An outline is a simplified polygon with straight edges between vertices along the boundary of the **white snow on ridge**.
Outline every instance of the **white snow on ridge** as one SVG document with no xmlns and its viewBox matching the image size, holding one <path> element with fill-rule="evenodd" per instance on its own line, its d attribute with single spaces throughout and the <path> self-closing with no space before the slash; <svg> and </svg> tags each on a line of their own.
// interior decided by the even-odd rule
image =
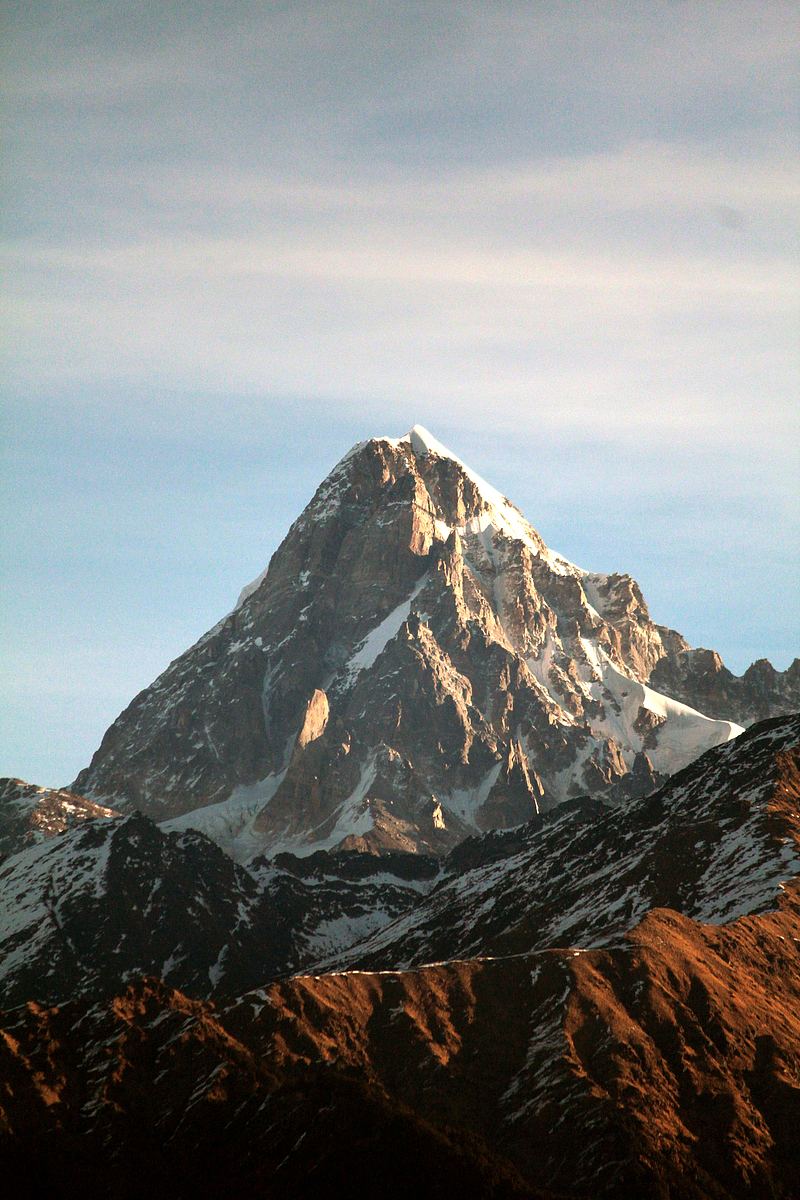
<svg viewBox="0 0 800 1200">
<path fill-rule="evenodd" d="M 671 775 L 711 747 L 731 740 L 744 732 L 741 726 L 729 721 L 712 719 L 626 675 L 613 663 L 602 647 L 584 637 L 580 641 L 596 677 L 588 684 L 587 691 L 597 699 L 604 701 L 605 719 L 592 721 L 593 732 L 610 734 L 623 748 L 627 746 L 634 754 L 643 748 L 643 738 L 634 727 L 642 709 L 651 712 L 663 721 L 656 731 L 655 745 L 646 750 L 656 770 Z M 610 693 L 617 707 L 604 698 L 603 691 Z"/>
<path fill-rule="evenodd" d="M 428 578 L 427 572 L 417 582 L 409 597 L 388 614 L 362 641 L 346 665 L 345 670 L 353 677 L 363 670 L 370 668 L 388 643 L 395 637 L 410 614 L 412 603 L 420 593 Z"/>
<path fill-rule="evenodd" d="M 243 862 L 264 849 L 264 836 L 253 829 L 255 819 L 275 793 L 285 775 L 284 771 L 268 776 L 252 785 L 237 787 L 225 801 L 199 808 L 160 823 L 160 828 L 167 833 L 199 832 L 209 837 L 237 862 Z"/>
<path fill-rule="evenodd" d="M 536 537 L 533 529 L 517 507 L 420 425 L 415 425 L 405 437 L 396 440 L 394 444 L 408 442 L 416 455 L 421 458 L 430 453 L 455 461 L 467 476 L 476 486 L 487 506 L 487 513 L 469 523 L 467 529 L 471 532 L 484 532 L 488 527 L 512 539 L 523 542 L 539 557 L 544 559 L 555 573 L 585 575 L 584 571 L 559 554 L 549 549 Z"/>
<path fill-rule="evenodd" d="M 61 928 L 60 909 L 73 896 L 82 892 L 95 898 L 102 898 L 111 845 L 111 827 L 110 823 L 101 842 L 88 845 L 84 829 L 76 829 L 24 849 L 4 862 L 0 871 L 0 985 L 39 953 L 53 933 L 53 928 Z"/>
<path fill-rule="evenodd" d="M 243 588 L 238 597 L 233 611 L 238 610 L 252 594 L 254 594 L 266 578 L 269 569 L 268 565 L 248 584 Z"/>
</svg>

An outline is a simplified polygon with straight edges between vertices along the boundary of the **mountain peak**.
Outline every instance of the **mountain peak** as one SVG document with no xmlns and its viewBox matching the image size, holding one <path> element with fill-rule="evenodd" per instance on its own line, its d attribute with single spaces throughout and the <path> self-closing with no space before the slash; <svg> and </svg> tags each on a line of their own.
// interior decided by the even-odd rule
<svg viewBox="0 0 800 1200">
<path fill-rule="evenodd" d="M 421 456 L 431 453 L 460 462 L 458 458 L 426 429 L 421 425 L 415 424 L 409 432 L 401 441 L 408 441 L 416 455 Z"/>
<path fill-rule="evenodd" d="M 490 524 L 505 535 L 525 542 L 530 540 L 532 533 L 537 551 L 541 552 L 544 547 L 518 508 L 510 500 L 470 467 L 457 455 L 436 438 L 422 425 L 416 423 L 407 434 L 397 439 L 380 439 L 387 441 L 394 447 L 409 446 L 416 459 L 424 460 L 430 455 L 450 461 L 455 464 L 471 482 L 478 493 L 483 506 L 488 510 Z M 555 556 L 562 562 L 570 566 L 562 556 Z"/>
<path fill-rule="evenodd" d="M 696 709 L 689 681 L 680 694 L 652 680 L 655 668 L 667 660 L 684 679 L 685 640 L 653 622 L 639 588 L 629 576 L 590 574 L 551 550 L 518 509 L 417 424 L 405 436 L 361 441 L 327 476 L 258 579 L 243 594 L 239 605 L 135 700 L 111 728 L 75 789 L 99 801 L 204 830 L 242 858 L 262 850 L 352 847 L 380 852 L 389 848 L 441 853 L 474 831 L 513 825 L 576 795 L 614 787 L 623 777 L 640 790 L 739 732 L 735 705 L 720 705 L 712 720 Z"/>
<path fill-rule="evenodd" d="M 423 426 L 416 423 L 408 432 L 400 437 L 377 436 L 367 440 L 357 442 L 345 455 L 341 462 L 345 462 L 367 446 L 377 444 L 387 444 L 393 447 L 409 446 L 416 457 L 423 458 L 430 453 L 442 458 L 451 459 L 467 470 L 466 466 L 459 457 L 437 439 Z"/>
</svg>

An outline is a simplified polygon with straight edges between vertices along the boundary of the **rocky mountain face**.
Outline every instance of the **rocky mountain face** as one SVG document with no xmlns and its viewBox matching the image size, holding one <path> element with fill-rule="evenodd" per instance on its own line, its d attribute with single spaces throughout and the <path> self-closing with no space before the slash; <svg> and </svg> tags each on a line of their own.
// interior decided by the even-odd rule
<svg viewBox="0 0 800 1200">
<path fill-rule="evenodd" d="M 739 681 L 722 669 L 711 675 L 680 635 L 653 622 L 637 584 L 627 575 L 592 575 L 552 552 L 515 507 L 418 426 L 403 438 L 361 442 L 335 467 L 289 532 L 262 576 L 243 592 L 236 609 L 175 662 L 122 713 L 73 787 L 94 802 L 146 813 L 172 831 L 200 828 L 241 861 L 263 851 L 341 848 L 442 854 L 471 833 L 518 825 L 574 796 L 615 788 L 642 795 L 706 750 L 737 735 L 741 724 L 800 705 L 798 668 L 766 680 L 758 664 Z"/>
<path fill-rule="evenodd" d="M 67 1195 L 130 1195 L 144 1184 L 180 1195 L 317 1196 L 363 1193 L 483 1196 L 691 1200 L 790 1200 L 800 1192 L 800 954 L 800 716 L 765 722 L 705 755 L 649 797 L 624 803 L 572 800 L 518 830 L 490 832 L 463 842 L 442 862 L 406 855 L 329 854 L 258 862 L 245 871 L 199 834 L 164 833 L 140 815 L 67 832 L 6 862 L 14 897 L 61 844 L 65 868 L 44 868 L 51 908 L 69 945 L 79 928 L 66 924 L 67 900 L 83 875 L 98 881 L 89 834 L 108 845 L 108 867 L 117 853 L 120 906 L 132 911 L 151 884 L 141 848 L 147 842 L 169 880 L 163 922 L 193 903 L 171 862 L 189 854 L 208 910 L 186 920 L 208 929 L 228 902 L 245 917 L 280 877 L 309 888 L 331 886 L 334 864 L 347 887 L 382 886 L 387 870 L 418 892 L 406 913 L 307 970 L 208 1002 L 148 978 L 51 1005 L 29 1001 L 0 1017 L 0 1149 L 5 1161 L 28 1164 Z"/>
<path fill-rule="evenodd" d="M 21 850 L 89 820 L 112 818 L 119 815 L 111 808 L 99 805 L 81 796 L 66 790 L 40 787 L 15 778 L 0 778 L 0 860 Z"/>
</svg>

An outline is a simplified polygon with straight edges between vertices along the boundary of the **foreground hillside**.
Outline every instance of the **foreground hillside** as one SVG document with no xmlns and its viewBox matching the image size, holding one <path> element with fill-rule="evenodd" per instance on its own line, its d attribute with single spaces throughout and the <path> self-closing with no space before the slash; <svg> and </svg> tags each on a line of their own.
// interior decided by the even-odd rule
<svg viewBox="0 0 800 1200">
<path fill-rule="evenodd" d="M 141 974 L 141 963 L 121 950 L 105 978 L 97 965 L 57 1002 L 11 1002 L 0 1020 L 0 1136 L 4 1161 L 26 1163 L 29 1193 L 91 1196 L 315 1196 L 658 1197 L 664 1200 L 790 1200 L 800 1192 L 797 1122 L 800 1117 L 800 717 L 764 723 L 709 753 L 651 797 L 617 806 L 577 801 L 518 830 L 484 835 L 457 848 L 441 866 L 412 855 L 396 859 L 390 884 L 405 911 L 351 942 L 298 973 L 269 978 L 237 993 L 233 971 L 226 991 L 195 963 L 183 989 Z M 252 965 L 259 938 L 280 918 L 299 946 L 308 935 L 307 899 L 315 887 L 341 908 L 343 888 L 387 887 L 384 860 L 333 855 L 239 868 L 200 835 L 165 834 L 141 817 L 96 821 L 52 839 L 50 854 L 73 856 L 71 869 L 41 871 L 50 882 L 47 955 L 91 956 L 93 943 L 74 938 L 89 910 L 70 927 L 69 888 L 82 888 L 108 910 L 102 887 L 113 887 L 131 929 L 148 929 L 135 896 L 152 894 L 145 845 L 169 876 L 161 915 L 176 940 L 193 928 L 223 929 L 226 903 L 240 923 L 231 959 Z M 37 846 L 6 861 L 1 881 L 18 904 L 49 849 Z M 276 899 L 276 880 L 307 889 L 296 911 Z M 192 910 L 186 854 L 202 882 L 205 905 Z M 81 841 L 91 835 L 109 844 L 104 868 Z M 248 909 L 264 913 L 264 895 L 275 909 L 259 928 L 245 920 Z M 7 997 L 34 984 L 9 976 Z M 182 935 L 178 912 L 190 913 Z"/>
<path fill-rule="evenodd" d="M 700 925 L 669 910 L 654 910 L 615 948 L 594 951 L 554 950 L 504 959 L 478 959 L 385 974 L 355 973 L 297 978 L 268 986 L 221 1010 L 187 998 L 155 981 L 138 981 L 109 1003 L 73 1002 L 50 1010 L 31 1004 L 4 1016 L 2 1040 L 2 1122 L 6 1152 L 36 1150 L 41 1171 L 58 1171 L 80 1189 L 117 1177 L 136 1180 L 182 1170 L 240 1194 L 333 1195 L 345 1175 L 371 1195 L 394 1194 L 413 1184 L 417 1194 L 518 1195 L 710 1197 L 795 1196 L 800 1185 L 796 1130 L 800 1109 L 800 988 L 798 892 L 793 884 L 775 914 L 741 918 L 724 928 Z"/>
</svg>

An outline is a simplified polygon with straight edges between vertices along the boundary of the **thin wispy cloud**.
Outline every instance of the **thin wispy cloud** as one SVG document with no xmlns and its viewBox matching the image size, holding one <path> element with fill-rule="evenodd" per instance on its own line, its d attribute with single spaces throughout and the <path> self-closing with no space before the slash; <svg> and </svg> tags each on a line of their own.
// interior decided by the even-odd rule
<svg viewBox="0 0 800 1200">
<path fill-rule="evenodd" d="M 203 588 L 210 619 L 257 569 L 318 479 L 353 439 L 424 423 L 509 490 L 564 550 L 588 563 L 638 570 L 667 618 L 700 641 L 710 597 L 725 594 L 727 608 L 714 611 L 715 644 L 740 668 L 757 653 L 791 657 L 790 545 L 796 514 L 798 345 L 797 9 L 771 2 L 430 3 L 309 2 L 161 4 L 33 2 L 8 6 L 1 92 L 7 129 L 6 198 L 0 230 L 5 312 L 4 378 L 12 450 L 8 480 L 25 464 L 26 509 L 6 531 L 9 567 L 21 588 L 8 617 L 17 634 L 19 678 L 63 696 L 79 668 L 62 643 L 78 636 L 87 573 L 138 647 L 123 663 L 107 664 L 121 706 L 188 634 L 184 616 L 200 586 L 191 570 L 219 571 L 219 593 Z M 673 601 L 674 560 L 652 548 L 675 541 L 687 572 L 703 524 L 719 551 Z M 727 581 L 742 563 L 731 527 L 755 547 L 763 582 L 732 595 Z M 61 572 L 62 648 L 50 637 L 43 589 Z M 149 610 L 164 637 L 140 632 L 132 613 Z M 85 657 L 94 678 L 115 634 Z M 159 527 L 153 547 L 136 537 L 137 521 Z M 140 561 L 150 554 L 155 572 L 145 584 Z M 291 429 L 293 462 L 279 449 Z"/>
</svg>

